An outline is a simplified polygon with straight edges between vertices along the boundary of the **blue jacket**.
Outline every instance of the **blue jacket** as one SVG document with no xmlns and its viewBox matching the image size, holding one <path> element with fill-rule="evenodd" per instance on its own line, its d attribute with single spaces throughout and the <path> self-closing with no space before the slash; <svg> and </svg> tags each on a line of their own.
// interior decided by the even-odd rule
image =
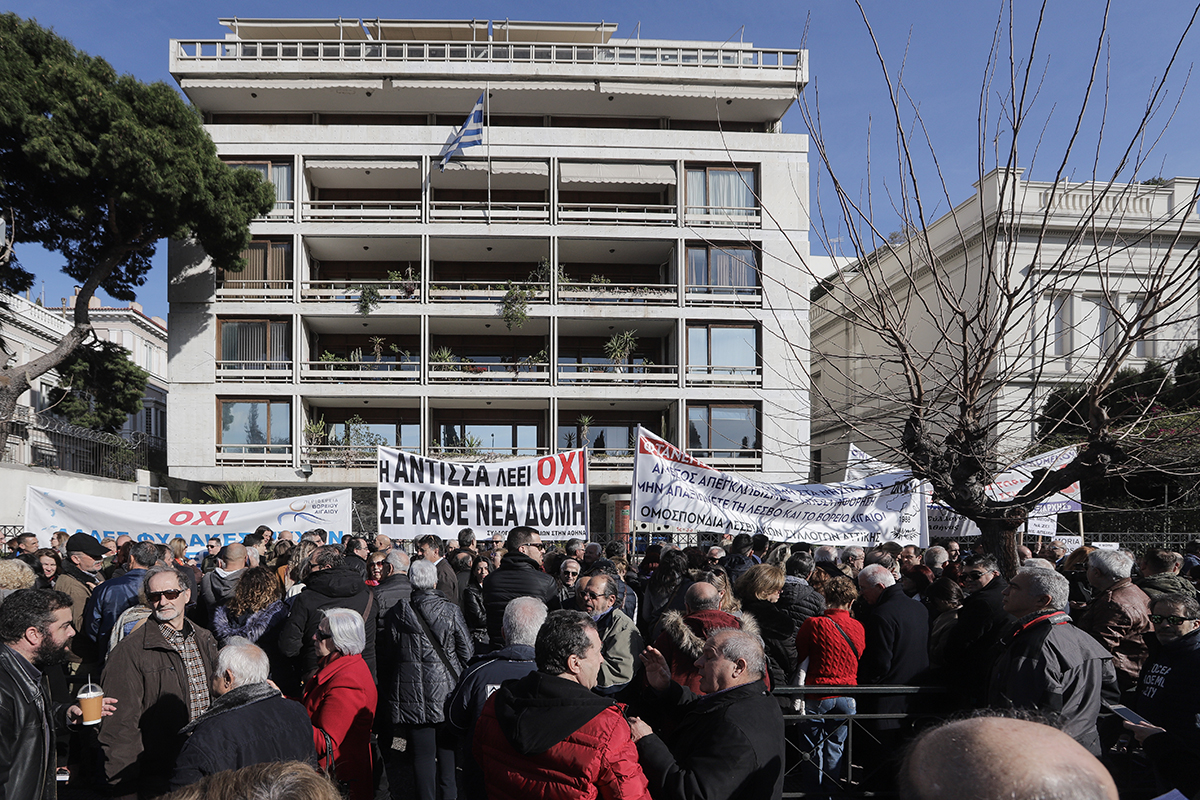
<svg viewBox="0 0 1200 800">
<path fill-rule="evenodd" d="M 110 634 L 122 612 L 137 603 L 146 569 L 138 568 L 100 584 L 93 592 L 84 610 L 84 635 L 100 646 L 100 653 L 106 653 Z"/>
</svg>

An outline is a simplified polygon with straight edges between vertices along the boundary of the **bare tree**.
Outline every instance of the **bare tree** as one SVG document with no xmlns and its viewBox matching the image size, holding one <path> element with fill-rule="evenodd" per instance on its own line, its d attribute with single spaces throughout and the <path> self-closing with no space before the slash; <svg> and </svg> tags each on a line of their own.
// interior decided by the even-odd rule
<svg viewBox="0 0 1200 800">
<path fill-rule="evenodd" d="M 1132 359 L 1172 360 L 1196 334 L 1198 249 L 1197 181 L 1138 182 L 1163 128 L 1179 112 L 1178 97 L 1168 104 L 1168 79 L 1181 68 L 1179 54 L 1193 32 L 1199 5 L 1167 54 L 1163 71 L 1112 165 L 1101 165 L 1101 142 L 1106 134 L 1108 8 L 1101 21 L 1086 87 L 1073 108 L 1063 152 L 1055 156 L 1043 182 L 1024 178 L 1046 161 L 1039 151 L 1048 122 L 1034 113 L 1036 97 L 1047 90 L 1041 48 L 1044 5 L 1027 43 L 1018 42 L 1011 3 L 1000 12 L 979 95 L 977 181 L 975 195 L 955 205 L 919 105 L 908 93 L 901 70 L 891 70 L 865 12 L 862 18 L 888 88 L 896 160 L 888 162 L 887 206 L 878 206 L 880 195 L 871 176 L 862 197 L 843 184 L 828 149 L 816 100 L 804 95 L 800 105 L 824 179 L 817 182 L 817 209 L 822 185 L 832 185 L 837 230 L 852 254 L 833 275 L 823 274 L 815 259 L 799 259 L 813 284 L 811 324 L 814 445 L 851 440 L 874 443 L 879 456 L 906 466 L 933 486 L 934 498 L 979 525 L 986 549 L 999 555 L 1008 575 L 1016 570 L 1016 533 L 1036 504 L 1080 479 L 1100 476 L 1142 462 L 1139 424 L 1111 420 L 1106 403 L 1115 379 Z M 1045 472 L 1012 499 L 995 499 L 985 490 L 997 472 L 1028 451 L 1038 411 L 1049 389 L 1068 381 L 1080 385 L 1089 429 L 1075 459 L 1062 469 Z M 875 220 L 899 216 L 901 233 L 889 235 Z M 1082 181 L 1071 170 L 1085 149 L 1090 168 Z M 828 240 L 831 224 L 822 218 L 813 228 Z M 928 162 L 934 186 L 917 177 Z M 935 219 L 931 211 L 938 204 L 951 210 Z"/>
</svg>

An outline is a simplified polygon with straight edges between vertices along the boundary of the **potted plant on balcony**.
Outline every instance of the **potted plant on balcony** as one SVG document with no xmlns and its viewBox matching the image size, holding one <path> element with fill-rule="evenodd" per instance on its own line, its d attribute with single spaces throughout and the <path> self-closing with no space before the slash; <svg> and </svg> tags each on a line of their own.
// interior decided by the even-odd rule
<svg viewBox="0 0 1200 800">
<path fill-rule="evenodd" d="M 624 373 L 628 371 L 629 358 L 636 349 L 638 342 L 635 329 L 614 333 L 604 345 L 605 354 L 613 365 L 617 373 Z"/>
<path fill-rule="evenodd" d="M 431 352 L 429 358 L 430 365 L 439 368 L 432 371 L 441 372 L 459 371 L 461 368 L 459 365 L 459 359 L 450 348 L 443 346 Z"/>
</svg>

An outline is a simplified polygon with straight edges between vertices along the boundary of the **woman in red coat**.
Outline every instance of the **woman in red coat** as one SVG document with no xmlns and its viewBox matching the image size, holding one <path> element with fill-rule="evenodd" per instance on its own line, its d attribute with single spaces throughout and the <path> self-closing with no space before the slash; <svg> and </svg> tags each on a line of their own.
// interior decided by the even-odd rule
<svg viewBox="0 0 1200 800">
<path fill-rule="evenodd" d="M 335 764 L 338 780 L 349 784 L 351 800 L 371 800 L 374 795 L 370 739 L 377 699 L 377 689 L 361 653 L 365 646 L 364 620 L 359 613 L 348 609 L 335 608 L 326 610 L 314 638 L 319 661 L 317 671 L 305 687 L 303 701 L 315 729 L 315 741 L 318 753 L 324 753 L 324 731 L 333 740 Z"/>
</svg>

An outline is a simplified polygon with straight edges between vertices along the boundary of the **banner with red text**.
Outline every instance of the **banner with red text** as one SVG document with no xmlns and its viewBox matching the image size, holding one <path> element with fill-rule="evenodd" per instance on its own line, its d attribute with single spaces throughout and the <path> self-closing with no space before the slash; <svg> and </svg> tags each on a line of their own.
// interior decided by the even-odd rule
<svg viewBox="0 0 1200 800">
<path fill-rule="evenodd" d="M 237 542 L 263 524 L 276 531 L 289 530 L 300 533 L 319 528 L 329 532 L 329 542 L 339 542 L 343 535 L 351 535 L 352 514 L 351 489 L 247 503 L 177 504 L 125 501 L 28 486 L 26 496 L 25 529 L 36 534 L 42 546 L 47 546 L 53 533 L 64 530 L 71 534 L 82 532 L 100 539 L 128 534 L 135 540 L 166 544 L 177 536 L 186 539 L 188 554 L 203 552 L 209 537 L 220 536 L 224 544 Z"/>
<path fill-rule="evenodd" d="M 587 450 L 579 449 L 551 455 L 499 462 L 460 462 L 441 461 L 382 446 L 378 452 L 379 479 L 377 508 L 380 532 L 392 538 L 409 539 L 430 534 L 453 539 L 462 528 L 471 527 L 480 539 L 496 534 L 506 535 L 512 527 L 525 526 L 536 528 L 545 540 L 587 536 L 588 524 Z"/>
<path fill-rule="evenodd" d="M 927 541 L 924 529 L 924 507 L 914 481 L 888 473 L 851 483 L 792 485 L 766 484 L 716 470 L 645 430 L 639 429 L 633 487 L 633 520 L 644 527 L 659 525 L 683 532 L 764 533 L 773 541 L 841 545 L 871 545 L 891 540 L 903 544 L 924 545 Z"/>
</svg>

